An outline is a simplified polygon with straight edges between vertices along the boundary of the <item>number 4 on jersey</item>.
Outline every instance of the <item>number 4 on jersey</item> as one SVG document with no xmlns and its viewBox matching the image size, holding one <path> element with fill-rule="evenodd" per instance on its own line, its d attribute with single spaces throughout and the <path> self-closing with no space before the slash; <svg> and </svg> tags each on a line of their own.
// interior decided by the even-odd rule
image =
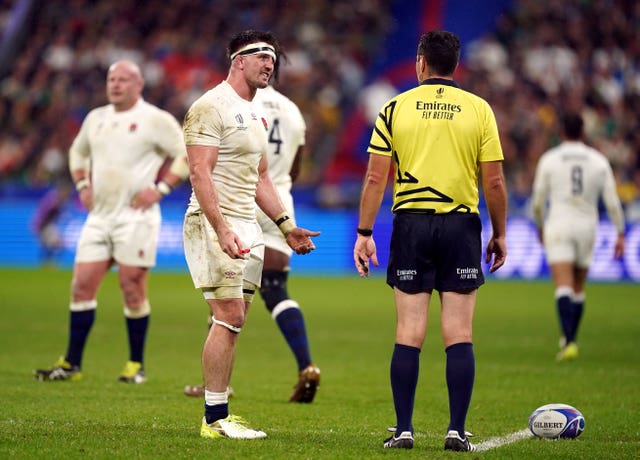
<svg viewBox="0 0 640 460">
<path fill-rule="evenodd" d="M 270 144 L 275 144 L 275 148 L 273 152 L 275 154 L 280 154 L 280 146 L 283 142 L 280 132 L 279 125 L 279 119 L 276 117 L 273 121 L 271 131 L 270 129 L 268 140 Z"/>
</svg>

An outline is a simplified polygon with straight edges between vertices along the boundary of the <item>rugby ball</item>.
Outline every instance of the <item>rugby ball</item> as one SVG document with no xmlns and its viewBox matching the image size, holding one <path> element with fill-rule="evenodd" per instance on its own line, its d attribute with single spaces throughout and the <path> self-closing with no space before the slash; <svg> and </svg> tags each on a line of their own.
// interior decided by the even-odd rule
<svg viewBox="0 0 640 460">
<path fill-rule="evenodd" d="M 552 439 L 564 438 L 569 439 L 577 438 L 581 434 L 585 427 L 585 420 L 582 414 L 578 409 L 566 404 L 556 403 L 544 405 L 538 408 L 529 416 L 529 428 L 532 434 L 539 438 Z"/>
</svg>

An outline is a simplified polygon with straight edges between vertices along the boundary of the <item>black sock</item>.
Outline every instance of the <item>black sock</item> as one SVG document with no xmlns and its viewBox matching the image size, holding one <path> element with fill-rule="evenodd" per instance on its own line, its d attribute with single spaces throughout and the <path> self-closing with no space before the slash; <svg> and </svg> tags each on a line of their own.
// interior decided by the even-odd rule
<svg viewBox="0 0 640 460">
<path fill-rule="evenodd" d="M 221 404 L 217 404 L 212 406 L 205 404 L 205 417 L 207 424 L 211 424 L 217 420 L 226 418 L 229 414 L 228 407 L 228 403 Z"/>
<path fill-rule="evenodd" d="M 446 348 L 446 378 L 449 396 L 450 423 L 448 429 L 457 431 L 460 436 L 464 438 L 464 427 L 474 385 L 475 371 L 475 360 L 472 343 L 457 343 Z"/>
<path fill-rule="evenodd" d="M 70 311 L 70 333 L 67 351 L 65 358 L 71 365 L 81 367 L 83 353 L 87 339 L 95 319 L 96 309 L 79 311 Z"/>
<path fill-rule="evenodd" d="M 127 327 L 130 352 L 130 360 L 133 361 L 142 363 L 143 361 L 144 348 L 149 322 L 149 315 L 141 318 L 126 318 Z"/>
<path fill-rule="evenodd" d="M 556 304 L 562 331 L 567 343 L 572 342 L 575 338 L 575 334 L 572 310 L 572 303 L 570 295 L 563 295 L 556 298 Z"/>
<path fill-rule="evenodd" d="M 409 431 L 413 433 L 412 418 L 416 389 L 419 373 L 419 359 L 420 349 L 418 348 L 399 344 L 395 344 L 390 367 L 390 376 L 395 410 L 397 419 L 396 432 L 398 435 L 405 431 Z"/>
<path fill-rule="evenodd" d="M 571 314 L 573 333 L 573 337 L 571 341 L 576 342 L 577 340 L 577 336 L 579 327 L 584 310 L 584 301 L 573 301 L 571 305 Z"/>
</svg>

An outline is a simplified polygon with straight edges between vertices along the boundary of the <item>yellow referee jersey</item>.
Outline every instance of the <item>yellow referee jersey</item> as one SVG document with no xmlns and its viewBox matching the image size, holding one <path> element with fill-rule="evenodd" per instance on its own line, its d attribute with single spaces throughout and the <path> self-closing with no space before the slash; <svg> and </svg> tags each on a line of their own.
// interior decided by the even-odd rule
<svg viewBox="0 0 640 460">
<path fill-rule="evenodd" d="M 393 212 L 401 211 L 439 213 L 459 212 L 478 213 L 478 184 L 479 162 L 504 160 L 494 114 L 488 103 L 480 97 L 463 90 L 452 80 L 433 78 L 424 81 L 417 87 L 400 94 L 386 103 L 377 117 L 367 153 L 394 156 L 395 170 Z"/>
</svg>

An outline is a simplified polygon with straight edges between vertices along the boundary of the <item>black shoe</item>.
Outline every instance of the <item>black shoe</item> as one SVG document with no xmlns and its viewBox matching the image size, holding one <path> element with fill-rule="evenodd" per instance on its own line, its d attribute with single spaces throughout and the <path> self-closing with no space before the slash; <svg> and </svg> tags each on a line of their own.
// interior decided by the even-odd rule
<svg viewBox="0 0 640 460">
<path fill-rule="evenodd" d="M 393 435 L 384 441 L 383 446 L 385 448 L 395 448 L 412 449 L 414 440 L 413 435 L 410 431 L 404 431 L 397 437 Z"/>
<path fill-rule="evenodd" d="M 469 442 L 468 437 L 472 436 L 471 433 L 465 432 L 465 438 L 460 437 L 459 433 L 454 430 L 450 430 L 447 434 L 445 439 L 444 450 L 448 450 L 462 452 L 472 452 L 476 450 L 475 446 Z"/>
</svg>

